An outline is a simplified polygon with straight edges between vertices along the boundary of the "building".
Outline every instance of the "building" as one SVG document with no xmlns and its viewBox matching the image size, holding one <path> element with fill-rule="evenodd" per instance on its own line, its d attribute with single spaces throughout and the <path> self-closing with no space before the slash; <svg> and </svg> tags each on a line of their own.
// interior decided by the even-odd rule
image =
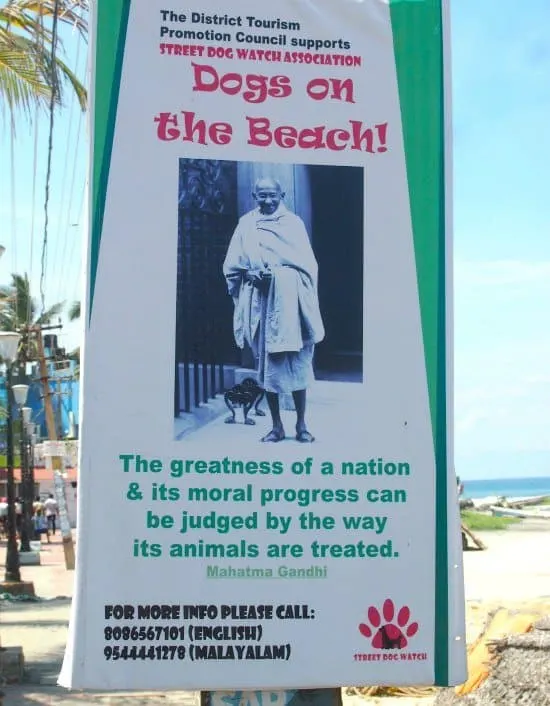
<svg viewBox="0 0 550 706">
<path fill-rule="evenodd" d="M 61 439 L 78 438 L 78 428 L 79 383 L 76 373 L 76 361 L 66 358 L 65 351 L 57 347 L 57 336 L 48 335 L 44 337 L 45 348 L 57 437 Z M 22 368 L 14 368 L 12 375 L 12 384 L 28 384 L 29 388 L 26 406 L 31 409 L 31 420 L 34 425 L 34 432 L 31 438 L 34 449 L 34 458 L 35 496 L 47 497 L 49 493 L 54 493 L 53 471 L 47 469 L 45 460 L 39 451 L 40 442 L 48 438 L 43 399 L 43 391 L 38 363 L 32 363 Z M 0 416 L 0 497 L 7 497 L 7 457 L 6 424 L 7 392 L 5 375 L 0 374 L 0 408 L 5 411 Z M 65 461 L 65 476 L 66 494 L 69 516 L 72 524 L 76 523 L 76 507 L 77 475 L 75 453 Z M 20 450 L 22 439 L 22 428 L 20 412 L 14 404 L 12 410 L 14 451 L 14 470 L 16 489 L 16 496 L 21 496 L 21 487 Z"/>
</svg>

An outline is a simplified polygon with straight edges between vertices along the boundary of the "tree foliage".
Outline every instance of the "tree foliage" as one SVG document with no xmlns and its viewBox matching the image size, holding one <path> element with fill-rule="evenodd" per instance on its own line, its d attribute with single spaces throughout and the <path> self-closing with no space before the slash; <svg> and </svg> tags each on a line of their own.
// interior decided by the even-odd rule
<svg viewBox="0 0 550 706">
<path fill-rule="evenodd" d="M 58 34 L 54 36 L 52 19 L 57 12 L 58 27 L 69 25 L 86 39 L 88 30 L 87 20 L 88 0 L 7 0 L 0 7 L 0 96 L 2 103 L 12 114 L 18 110 L 31 117 L 34 106 L 45 108 L 49 107 L 52 96 L 56 105 L 63 104 L 65 88 L 69 88 L 76 96 L 82 110 L 86 110 L 87 100 L 86 89 L 63 59 L 64 53 L 63 43 Z M 56 51 L 52 53 L 54 41 Z"/>
<path fill-rule="evenodd" d="M 20 331 L 22 335 L 19 347 L 19 362 L 25 362 L 36 358 L 35 343 L 35 338 L 27 329 L 33 325 L 41 325 L 50 323 L 62 313 L 64 302 L 57 303 L 51 306 L 43 312 L 39 312 L 36 300 L 31 296 L 30 283 L 27 275 L 13 274 L 11 284 L 7 286 L 0 286 L 0 331 Z"/>
<path fill-rule="evenodd" d="M 68 310 L 68 317 L 70 321 L 74 321 L 79 319 L 81 315 L 81 301 L 73 301 Z"/>
</svg>

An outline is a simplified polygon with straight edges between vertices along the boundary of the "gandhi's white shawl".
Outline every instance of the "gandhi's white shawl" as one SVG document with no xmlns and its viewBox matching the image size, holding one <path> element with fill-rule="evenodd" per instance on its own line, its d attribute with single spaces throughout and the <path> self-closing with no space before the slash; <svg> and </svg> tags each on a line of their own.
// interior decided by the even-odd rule
<svg viewBox="0 0 550 706">
<path fill-rule="evenodd" d="M 254 342 L 262 316 L 262 303 L 265 314 L 265 344 L 268 353 L 300 351 L 305 345 L 317 343 L 324 338 L 324 329 L 319 308 L 317 288 L 317 263 L 303 221 L 281 204 L 273 215 L 263 215 L 257 210 L 251 211 L 241 218 L 232 237 L 223 266 L 229 293 L 235 300 L 234 321 L 234 334 L 237 345 L 243 349 L 245 341 L 254 349 Z M 248 269 L 260 270 L 268 267 L 273 275 L 267 294 L 262 294 L 243 278 Z"/>
</svg>

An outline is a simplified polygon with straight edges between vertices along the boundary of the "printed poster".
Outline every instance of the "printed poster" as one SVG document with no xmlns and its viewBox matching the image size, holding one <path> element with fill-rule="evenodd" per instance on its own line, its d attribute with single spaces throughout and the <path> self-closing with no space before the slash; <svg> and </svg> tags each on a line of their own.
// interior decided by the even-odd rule
<svg viewBox="0 0 550 706">
<path fill-rule="evenodd" d="M 134 689 L 276 689 L 378 684 L 455 684 L 465 679 L 462 565 L 452 433 L 452 323 L 448 3 L 441 0 L 282 0 L 273 7 L 254 2 L 99 0 L 95 3 L 90 214 L 76 586 L 69 643 L 60 682 L 71 688 Z"/>
</svg>

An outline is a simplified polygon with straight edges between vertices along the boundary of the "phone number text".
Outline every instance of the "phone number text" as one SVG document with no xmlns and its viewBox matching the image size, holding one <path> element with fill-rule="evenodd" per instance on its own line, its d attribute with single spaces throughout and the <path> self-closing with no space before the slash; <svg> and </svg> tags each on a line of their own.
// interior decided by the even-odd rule
<svg viewBox="0 0 550 706">
<path fill-rule="evenodd" d="M 173 625 L 158 625 L 154 626 L 106 626 L 104 629 L 104 639 L 107 641 L 145 641 L 149 642 L 162 641 L 183 641 L 185 637 L 185 627 Z"/>
<path fill-rule="evenodd" d="M 103 651 L 105 659 L 114 661 L 121 660 L 181 660 L 185 659 L 186 653 L 186 648 L 182 645 L 170 645 L 142 646 L 116 645 L 106 644 Z"/>
</svg>

